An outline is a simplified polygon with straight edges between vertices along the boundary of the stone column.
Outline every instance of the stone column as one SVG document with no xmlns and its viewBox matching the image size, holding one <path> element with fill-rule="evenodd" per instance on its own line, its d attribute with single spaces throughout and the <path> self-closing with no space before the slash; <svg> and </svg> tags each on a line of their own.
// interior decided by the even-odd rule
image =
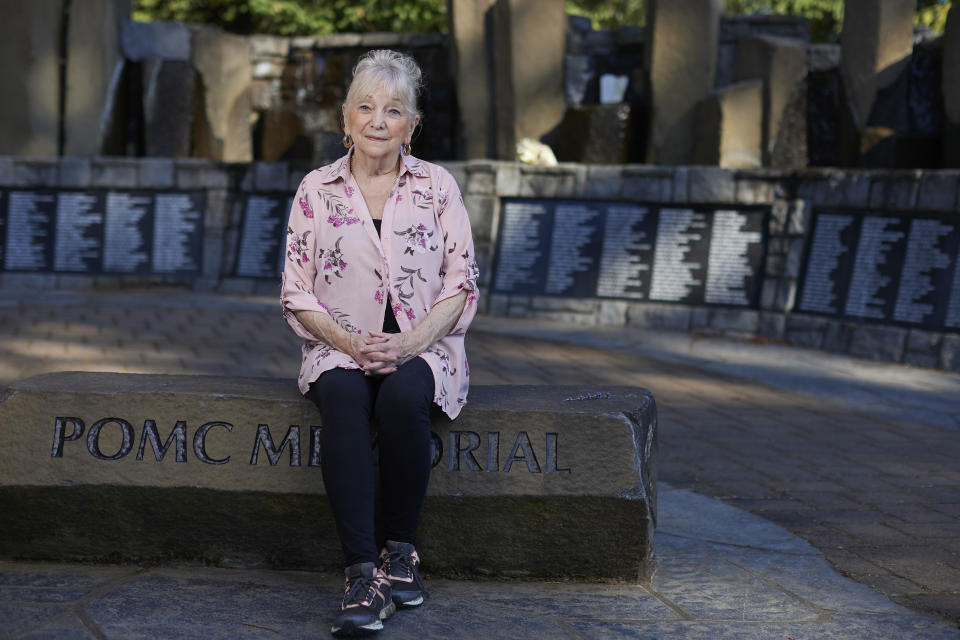
<svg viewBox="0 0 960 640">
<path fill-rule="evenodd" d="M 38 1 L 16 4 L 16 10 L 6 10 L 0 24 L 0 53 L 4 62 L 0 67 L 0 83 L 5 95 L 0 102 L 0 155 L 56 156 L 58 149 L 60 79 L 59 64 L 60 28 L 62 19 L 60 2 Z"/>
<path fill-rule="evenodd" d="M 695 140 L 692 159 L 692 164 L 715 165 L 726 168 L 754 168 L 762 166 L 761 155 L 763 100 L 763 84 L 761 80 L 753 79 L 733 84 L 714 91 L 699 103 L 695 111 Z"/>
<path fill-rule="evenodd" d="M 194 155 L 224 162 L 252 162 L 251 105 L 250 87 L 252 82 L 251 55 L 251 46 L 248 38 L 224 33 L 214 28 L 196 28 L 193 34 L 192 45 L 193 65 L 199 77 L 202 93 L 202 104 L 201 111 L 194 123 Z"/>
<path fill-rule="evenodd" d="M 950 168 L 960 168 L 960 6 L 954 3 L 949 12 L 943 41 L 942 76 L 942 81 L 941 85 L 944 99 L 945 121 L 945 137 L 943 141 L 944 155 L 944 166 Z"/>
<path fill-rule="evenodd" d="M 67 41 L 66 95 L 64 121 L 64 154 L 70 156 L 89 156 L 101 153 L 105 136 L 110 128 L 109 115 L 113 110 L 108 108 L 116 97 L 124 64 L 120 39 L 122 22 L 130 17 L 130 0 L 73 0 L 71 5 Z"/>
<path fill-rule="evenodd" d="M 516 142 L 523 138 L 538 140 L 559 125 L 564 115 L 565 105 L 563 82 L 563 67 L 567 19 L 563 3 L 556 0 L 496 0 L 493 23 L 494 94 L 497 156 L 502 159 L 516 159 Z"/>
<path fill-rule="evenodd" d="M 841 41 L 842 52 L 841 70 L 856 129 L 861 130 L 868 123 L 878 91 L 891 85 L 909 63 L 913 45 L 913 24 L 916 0 L 845 0 L 845 15 Z"/>
<path fill-rule="evenodd" d="M 690 162 L 694 145 L 695 111 L 698 102 L 714 88 L 722 0 L 648 0 L 646 52 L 644 63 L 650 99 L 650 124 L 647 153 L 647 161 L 656 164 L 685 164 Z"/>
<path fill-rule="evenodd" d="M 459 110 L 462 156 L 467 160 L 495 157 L 495 150 L 492 111 L 492 70 L 489 65 L 492 60 L 491 45 L 487 27 L 495 0 L 448 0 L 451 41 L 451 68 L 455 80 Z"/>
<path fill-rule="evenodd" d="M 763 87 L 762 135 L 763 165 L 781 168 L 801 168 L 807 166 L 806 123 L 806 112 L 807 106 L 805 81 L 807 69 L 806 42 L 797 39 L 763 36 L 742 38 L 738 43 L 734 75 L 736 81 L 759 79 Z"/>
</svg>

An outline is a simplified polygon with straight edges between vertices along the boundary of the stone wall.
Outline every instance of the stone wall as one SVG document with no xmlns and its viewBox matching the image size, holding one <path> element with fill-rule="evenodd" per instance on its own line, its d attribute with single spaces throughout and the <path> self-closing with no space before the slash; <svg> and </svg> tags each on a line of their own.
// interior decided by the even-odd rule
<svg viewBox="0 0 960 640">
<path fill-rule="evenodd" d="M 730 170 L 712 167 L 658 167 L 642 165 L 561 165 L 554 167 L 535 167 L 514 162 L 474 161 L 445 164 L 460 184 L 473 227 L 481 273 L 481 286 L 489 290 L 502 198 L 517 198 L 621 200 L 654 203 L 769 206 L 765 275 L 759 309 L 537 296 L 483 295 L 484 309 L 490 314 L 551 319 L 580 324 L 713 332 L 775 340 L 857 356 L 960 371 L 960 332 L 920 330 L 901 325 L 861 322 L 797 312 L 797 293 L 802 263 L 810 242 L 813 209 L 835 207 L 873 213 L 932 213 L 960 219 L 960 171 Z M 177 285 L 202 290 L 277 295 L 279 278 L 245 278 L 235 276 L 246 198 L 251 193 L 292 194 L 308 168 L 279 163 L 224 164 L 195 159 L 60 158 L 50 159 L 0 157 L 0 189 L 19 188 L 200 190 L 206 195 L 202 273 L 195 277 L 162 275 L 134 276 L 0 272 L 0 286 L 6 289 L 118 288 L 151 285 Z"/>
</svg>

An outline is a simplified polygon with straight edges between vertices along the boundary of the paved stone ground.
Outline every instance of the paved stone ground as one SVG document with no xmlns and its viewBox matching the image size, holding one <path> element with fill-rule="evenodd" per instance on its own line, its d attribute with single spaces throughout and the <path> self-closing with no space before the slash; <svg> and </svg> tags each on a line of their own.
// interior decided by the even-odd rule
<svg viewBox="0 0 960 640">
<path fill-rule="evenodd" d="M 960 430 L 906 418 L 900 413 L 844 402 L 847 387 L 837 381 L 835 398 L 789 392 L 754 380 L 757 372 L 732 364 L 723 369 L 658 351 L 643 334 L 620 332 L 619 342 L 603 343 L 569 334 L 570 343 L 532 338 L 550 333 L 512 320 L 483 318 L 467 338 L 474 384 L 530 383 L 583 385 L 585 390 L 601 390 L 604 384 L 634 384 L 652 389 L 659 406 L 661 423 L 660 480 L 727 502 L 781 525 L 819 549 L 841 572 L 916 611 L 932 613 L 957 625 L 960 619 Z M 61 294 L 30 303 L 19 294 L 0 298 L 0 383 L 55 370 L 193 373 L 294 377 L 299 348 L 270 300 L 157 292 L 142 294 Z M 949 391 L 960 377 L 939 374 L 947 390 L 929 394 L 931 406 L 943 407 L 938 415 L 960 415 L 960 395 Z M 930 372 L 896 366 L 887 368 L 897 388 L 913 388 L 924 398 L 919 380 Z M 771 357 L 783 362 L 827 360 L 827 356 L 778 347 Z"/>
<path fill-rule="evenodd" d="M 948 624 L 904 609 L 867 587 L 838 575 L 815 549 L 783 529 L 749 513 L 689 491 L 661 485 L 661 525 L 657 535 L 659 565 L 649 584 L 606 584 L 441 580 L 425 576 L 430 595 L 423 609 L 398 612 L 378 637 L 384 640 L 555 638 L 574 640 L 708 640 L 835 639 L 958 640 L 960 630 Z M 117 567 L 0 562 L 0 638 L 75 640 L 234 640 L 238 638 L 325 639 L 343 585 L 340 577 L 327 574 L 195 567 Z"/>
</svg>

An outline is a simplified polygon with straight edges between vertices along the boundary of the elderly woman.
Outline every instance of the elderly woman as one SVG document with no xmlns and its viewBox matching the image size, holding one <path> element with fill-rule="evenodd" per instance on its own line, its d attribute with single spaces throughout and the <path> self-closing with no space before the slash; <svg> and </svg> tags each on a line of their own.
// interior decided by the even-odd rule
<svg viewBox="0 0 960 640">
<path fill-rule="evenodd" d="M 419 606 L 425 594 L 418 572 L 417 529 L 431 466 L 430 415 L 432 404 L 454 419 L 466 401 L 469 373 L 463 336 L 476 311 L 478 272 L 468 217 L 456 182 L 445 169 L 410 156 L 410 141 L 420 119 L 416 101 L 421 85 L 421 70 L 410 57 L 384 49 L 366 54 L 357 62 L 343 108 L 346 156 L 307 175 L 298 188 L 289 218 L 282 296 L 284 316 L 296 334 L 305 339 L 298 388 L 318 406 L 322 417 L 321 458 L 323 479 L 345 557 L 346 589 L 331 631 L 337 636 L 376 632 L 397 607 Z M 375 488 L 371 427 L 378 443 L 383 540 L 379 545 L 374 532 Z"/>
</svg>

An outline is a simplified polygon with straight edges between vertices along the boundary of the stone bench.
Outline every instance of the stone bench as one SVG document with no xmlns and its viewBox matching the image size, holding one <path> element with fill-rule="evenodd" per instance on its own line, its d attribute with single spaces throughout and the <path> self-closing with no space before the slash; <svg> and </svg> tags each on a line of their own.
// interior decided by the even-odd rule
<svg viewBox="0 0 960 640">
<path fill-rule="evenodd" d="M 319 470 L 319 414 L 291 380 L 66 372 L 33 377 L 6 388 L 0 402 L 0 557 L 81 561 L 201 561 L 221 566 L 257 566 L 340 570 L 341 553 Z M 648 573 L 656 511 L 656 407 L 650 392 L 634 387 L 609 388 L 597 399 L 598 391 L 548 386 L 473 386 L 468 404 L 455 422 L 442 417 L 433 421 L 433 468 L 419 535 L 426 571 L 436 574 L 639 579 Z"/>
</svg>

